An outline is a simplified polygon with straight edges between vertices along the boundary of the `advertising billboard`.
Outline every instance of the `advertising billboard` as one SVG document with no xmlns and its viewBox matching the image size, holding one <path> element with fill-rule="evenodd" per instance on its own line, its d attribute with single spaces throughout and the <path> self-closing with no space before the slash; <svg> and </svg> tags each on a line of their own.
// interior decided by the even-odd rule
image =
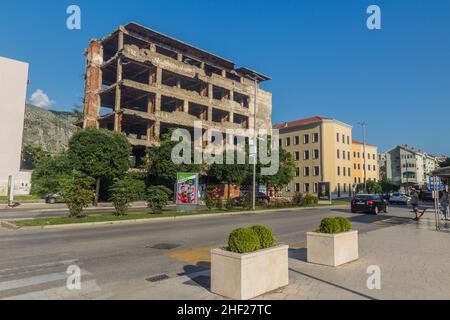
<svg viewBox="0 0 450 320">
<path fill-rule="evenodd" d="M 176 194 L 176 203 L 178 207 L 184 210 L 187 209 L 195 209 L 198 204 L 198 185 L 198 173 L 177 173 Z"/>
<path fill-rule="evenodd" d="M 324 202 L 331 203 L 331 190 L 330 183 L 328 182 L 321 182 L 319 183 L 318 184 L 318 198 L 319 202 Z"/>
</svg>

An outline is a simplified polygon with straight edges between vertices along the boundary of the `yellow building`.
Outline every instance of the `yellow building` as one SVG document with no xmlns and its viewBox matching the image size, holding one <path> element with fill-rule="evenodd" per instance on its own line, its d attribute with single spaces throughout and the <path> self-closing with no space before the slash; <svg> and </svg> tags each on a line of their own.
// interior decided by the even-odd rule
<svg viewBox="0 0 450 320">
<path fill-rule="evenodd" d="M 352 126 L 334 119 L 316 116 L 309 118 L 275 125 L 273 129 L 279 129 L 280 135 L 280 146 L 292 154 L 295 160 L 297 167 L 295 176 L 290 184 L 286 188 L 284 195 L 291 196 L 297 192 L 304 193 L 312 193 L 317 194 L 318 182 L 330 182 L 331 190 L 333 197 L 341 196 L 342 197 L 350 195 L 353 189 L 353 183 L 352 170 L 353 166 L 352 159 Z"/>
<path fill-rule="evenodd" d="M 353 184 L 360 184 L 364 183 L 364 175 L 367 181 L 378 181 L 379 175 L 378 160 L 378 149 L 376 146 L 368 144 L 365 145 L 365 153 L 364 150 L 364 145 L 362 141 L 353 140 L 352 144 L 353 180 Z"/>
</svg>

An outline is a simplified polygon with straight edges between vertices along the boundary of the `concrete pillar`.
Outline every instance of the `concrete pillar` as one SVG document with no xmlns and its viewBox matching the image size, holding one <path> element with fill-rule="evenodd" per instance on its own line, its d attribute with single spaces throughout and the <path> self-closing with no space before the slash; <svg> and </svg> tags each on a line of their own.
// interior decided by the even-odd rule
<svg viewBox="0 0 450 320">
<path fill-rule="evenodd" d="M 115 95 L 115 105 L 114 109 L 115 111 L 116 112 L 120 111 L 121 107 L 121 86 L 118 82 L 118 84 L 116 84 Z"/>
<path fill-rule="evenodd" d="M 232 101 L 234 101 L 234 90 L 231 90 L 230 92 L 229 99 Z"/>
<path fill-rule="evenodd" d="M 151 45 L 150 43 L 150 51 L 152 52 L 156 52 L 156 45 L 152 43 Z"/>
<path fill-rule="evenodd" d="M 213 85 L 209 83 L 208 84 L 208 96 L 210 99 L 211 101 L 213 98 Z"/>
<path fill-rule="evenodd" d="M 177 60 L 181 62 L 183 61 L 183 55 L 181 53 L 177 53 Z"/>
<path fill-rule="evenodd" d="M 226 77 L 226 70 L 222 70 L 221 75 L 222 73 L 222 77 Z"/>
<path fill-rule="evenodd" d="M 117 60 L 117 72 L 116 83 L 119 83 L 123 78 L 123 69 L 122 60 L 123 59 L 119 58 Z"/>
<path fill-rule="evenodd" d="M 208 121 L 213 121 L 213 109 L 212 107 L 208 107 Z"/>
<path fill-rule="evenodd" d="M 153 96 L 151 95 L 149 95 L 147 99 L 148 99 L 147 102 L 147 112 L 150 113 L 154 113 L 154 105 L 155 101 L 153 100 L 155 100 Z"/>
<path fill-rule="evenodd" d="M 161 111 L 161 94 L 159 93 L 157 93 L 155 97 L 154 111 L 157 112 Z"/>
<path fill-rule="evenodd" d="M 98 122 L 97 120 L 100 115 L 100 110 L 101 100 L 98 92 L 101 88 L 102 80 L 102 76 L 101 65 L 103 61 L 103 51 L 101 42 L 93 39 L 89 44 L 86 56 L 87 61 L 86 68 L 84 100 L 84 116 L 83 127 L 98 127 Z"/>
<path fill-rule="evenodd" d="M 115 113 L 114 118 L 114 131 L 117 132 L 122 132 L 122 115 L 118 113 Z"/>
<path fill-rule="evenodd" d="M 185 100 L 184 99 L 183 106 L 183 112 L 188 113 L 189 113 L 189 101 Z"/>
<path fill-rule="evenodd" d="M 162 68 L 158 67 L 157 68 L 156 83 L 159 85 L 163 84 L 162 83 Z"/>
<path fill-rule="evenodd" d="M 155 127 L 154 123 L 148 122 L 147 125 L 147 141 L 150 142 L 154 141 L 154 127 Z"/>
<path fill-rule="evenodd" d="M 118 36 L 118 51 L 119 51 L 123 50 L 124 46 L 124 35 L 123 31 L 119 31 Z"/>
<path fill-rule="evenodd" d="M 234 121 L 234 114 L 235 113 L 231 112 L 229 114 L 229 122 L 233 123 Z"/>
<path fill-rule="evenodd" d="M 161 124 L 160 121 L 156 121 L 154 125 L 154 136 L 155 140 L 159 141 L 160 139 L 160 128 Z"/>
</svg>

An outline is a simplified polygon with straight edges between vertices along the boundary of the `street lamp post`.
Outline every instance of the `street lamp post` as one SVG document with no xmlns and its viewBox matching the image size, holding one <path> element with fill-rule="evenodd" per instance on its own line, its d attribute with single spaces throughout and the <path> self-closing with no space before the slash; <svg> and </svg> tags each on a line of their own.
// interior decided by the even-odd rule
<svg viewBox="0 0 450 320">
<path fill-rule="evenodd" d="M 256 175 L 257 153 L 257 144 L 256 123 L 257 101 L 258 85 L 258 81 L 256 77 L 252 80 L 254 80 L 254 114 L 253 133 L 254 153 L 253 174 L 253 196 L 252 194 L 253 200 L 253 210 L 256 210 Z"/>
</svg>

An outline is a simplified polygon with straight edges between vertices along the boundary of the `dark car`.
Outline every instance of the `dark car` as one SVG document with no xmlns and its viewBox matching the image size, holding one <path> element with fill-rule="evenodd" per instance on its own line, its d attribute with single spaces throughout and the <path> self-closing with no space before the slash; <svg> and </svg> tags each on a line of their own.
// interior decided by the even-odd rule
<svg viewBox="0 0 450 320">
<path fill-rule="evenodd" d="M 388 213 L 388 206 L 387 202 L 377 195 L 367 194 L 358 195 L 353 198 L 351 204 L 351 213 L 362 212 L 376 214 L 383 212 Z"/>
<path fill-rule="evenodd" d="M 44 197 L 45 203 L 53 204 L 58 203 L 62 203 L 63 201 L 62 197 L 59 194 L 55 193 L 51 193 Z"/>
<path fill-rule="evenodd" d="M 433 192 L 431 191 L 425 191 L 424 193 L 423 191 L 422 197 L 422 201 L 434 201 L 433 194 Z"/>
<path fill-rule="evenodd" d="M 271 197 L 262 192 L 257 192 L 256 195 L 256 199 L 267 200 L 265 201 L 270 201 Z"/>
</svg>

